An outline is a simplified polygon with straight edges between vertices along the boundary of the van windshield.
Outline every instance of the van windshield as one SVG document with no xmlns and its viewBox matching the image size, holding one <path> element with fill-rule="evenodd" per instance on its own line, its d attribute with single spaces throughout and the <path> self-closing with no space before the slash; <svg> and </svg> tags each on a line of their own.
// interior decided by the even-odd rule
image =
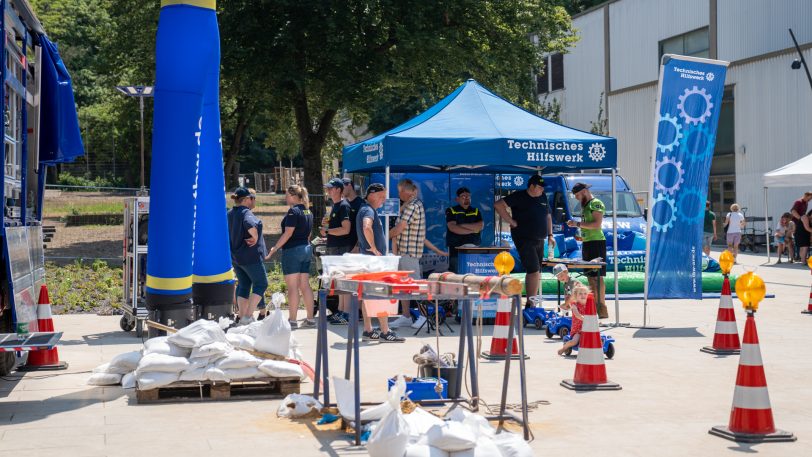
<svg viewBox="0 0 812 457">
<path fill-rule="evenodd" d="M 617 217 L 642 217 L 642 212 L 633 193 L 626 191 L 621 192 L 617 192 L 617 202 L 618 210 Z M 593 191 L 593 196 L 599 199 L 604 203 L 606 210 L 605 217 L 613 217 L 612 199 L 612 195 L 611 191 Z M 572 194 L 568 192 L 569 204 L 573 216 L 582 217 L 582 210 L 580 202 Z"/>
</svg>

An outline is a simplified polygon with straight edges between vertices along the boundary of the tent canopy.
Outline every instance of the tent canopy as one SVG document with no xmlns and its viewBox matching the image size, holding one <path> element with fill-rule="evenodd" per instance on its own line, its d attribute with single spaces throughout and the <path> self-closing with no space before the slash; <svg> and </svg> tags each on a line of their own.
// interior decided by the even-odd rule
<svg viewBox="0 0 812 457">
<path fill-rule="evenodd" d="M 519 108 L 496 95 L 473 80 L 469 80 L 428 110 L 399 126 L 367 140 L 343 148 L 344 169 L 348 172 L 365 172 L 384 171 L 388 165 L 392 172 L 409 172 L 444 171 L 494 173 L 518 173 L 532 171 L 557 172 L 578 169 L 614 169 L 617 164 L 617 152 L 616 139 L 584 132 L 555 123 Z"/>
<path fill-rule="evenodd" d="M 796 161 L 764 174 L 763 179 L 764 187 L 799 187 L 808 186 L 812 178 L 812 153 Z"/>
</svg>

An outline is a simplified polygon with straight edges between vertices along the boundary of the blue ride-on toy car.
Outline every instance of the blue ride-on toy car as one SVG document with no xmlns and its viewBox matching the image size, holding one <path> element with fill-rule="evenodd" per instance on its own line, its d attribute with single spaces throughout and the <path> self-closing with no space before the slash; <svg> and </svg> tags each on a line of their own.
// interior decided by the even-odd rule
<svg viewBox="0 0 812 457">
<path fill-rule="evenodd" d="M 615 342 L 614 338 L 608 335 L 600 334 L 601 338 L 603 351 L 605 355 L 608 359 L 612 359 L 615 353 L 614 342 Z M 568 356 L 572 354 L 573 350 L 577 351 L 579 349 L 579 345 L 577 345 L 567 349 L 564 353 L 564 355 Z M 565 343 L 571 341 L 571 338 L 568 333 L 566 336 L 563 336 L 563 342 Z"/>
<path fill-rule="evenodd" d="M 532 324 L 539 330 L 540 330 L 547 324 L 548 320 L 557 316 L 556 312 L 552 310 L 546 310 L 540 307 L 526 307 L 523 312 L 524 326 Z"/>
<path fill-rule="evenodd" d="M 554 315 L 547 320 L 546 333 L 547 338 L 552 338 L 556 335 L 560 336 L 562 339 L 569 334 L 569 332 L 572 326 L 572 319 L 570 316 Z"/>
</svg>

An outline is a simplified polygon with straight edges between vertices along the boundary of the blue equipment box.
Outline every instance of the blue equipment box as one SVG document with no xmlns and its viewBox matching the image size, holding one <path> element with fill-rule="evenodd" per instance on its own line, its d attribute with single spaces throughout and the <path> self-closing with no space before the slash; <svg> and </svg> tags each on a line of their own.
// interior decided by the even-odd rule
<svg viewBox="0 0 812 457">
<path fill-rule="evenodd" d="M 410 400 L 414 402 L 425 400 L 448 399 L 448 383 L 444 378 L 439 378 L 442 386 L 442 394 L 438 395 L 434 390 L 438 378 L 422 377 L 424 378 L 407 378 L 406 385 L 406 391 Z M 390 378 L 388 381 L 388 390 L 392 389 L 396 382 L 396 378 Z"/>
</svg>

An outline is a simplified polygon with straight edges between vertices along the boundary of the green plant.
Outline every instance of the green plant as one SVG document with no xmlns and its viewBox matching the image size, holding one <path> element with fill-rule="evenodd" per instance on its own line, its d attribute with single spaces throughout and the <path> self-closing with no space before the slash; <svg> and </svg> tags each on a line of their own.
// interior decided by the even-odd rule
<svg viewBox="0 0 812 457">
<path fill-rule="evenodd" d="M 71 264 L 59 266 L 49 262 L 46 266 L 46 278 L 49 289 L 51 301 L 56 314 L 82 313 L 101 313 L 106 314 L 122 307 L 123 299 L 122 269 L 118 267 L 112 267 L 102 260 L 96 260 L 91 263 L 78 260 Z"/>
</svg>

